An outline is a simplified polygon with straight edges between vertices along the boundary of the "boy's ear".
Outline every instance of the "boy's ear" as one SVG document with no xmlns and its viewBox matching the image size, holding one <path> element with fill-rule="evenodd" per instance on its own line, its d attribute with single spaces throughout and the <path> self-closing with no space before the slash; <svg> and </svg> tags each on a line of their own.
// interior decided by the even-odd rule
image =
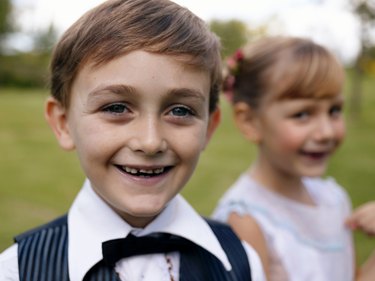
<svg viewBox="0 0 375 281">
<path fill-rule="evenodd" d="M 261 137 L 261 131 L 258 119 L 256 113 L 247 103 L 243 102 L 239 102 L 234 105 L 233 112 L 235 124 L 239 128 L 240 132 L 244 135 L 246 139 L 256 144 L 260 143 Z"/>
<path fill-rule="evenodd" d="M 75 147 L 73 140 L 71 136 L 67 120 L 67 109 L 58 101 L 54 97 L 49 97 L 45 104 L 45 117 L 49 125 L 53 131 L 61 147 L 65 150 L 73 150 Z"/>
<path fill-rule="evenodd" d="M 221 119 L 221 111 L 219 107 L 217 107 L 217 108 L 214 112 L 210 114 L 208 126 L 207 128 L 206 139 L 205 143 L 203 148 L 205 148 L 209 142 L 213 134 L 220 123 Z"/>
</svg>

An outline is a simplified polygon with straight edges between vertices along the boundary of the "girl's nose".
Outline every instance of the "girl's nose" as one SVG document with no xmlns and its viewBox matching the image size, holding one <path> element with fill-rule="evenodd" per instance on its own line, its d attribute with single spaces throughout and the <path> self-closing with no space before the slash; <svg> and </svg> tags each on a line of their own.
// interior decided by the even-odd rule
<svg viewBox="0 0 375 281">
<path fill-rule="evenodd" d="M 317 124 L 315 132 L 315 139 L 319 141 L 323 141 L 332 139 L 335 135 L 335 131 L 333 121 L 328 117 L 322 117 Z"/>
<path fill-rule="evenodd" d="M 134 132 L 130 133 L 133 135 L 129 141 L 128 145 L 132 151 L 137 152 L 141 152 L 146 155 L 150 156 L 164 152 L 167 150 L 167 142 L 164 136 L 163 131 L 158 121 L 152 118 L 148 117 L 141 120 L 135 124 L 134 128 Z"/>
</svg>

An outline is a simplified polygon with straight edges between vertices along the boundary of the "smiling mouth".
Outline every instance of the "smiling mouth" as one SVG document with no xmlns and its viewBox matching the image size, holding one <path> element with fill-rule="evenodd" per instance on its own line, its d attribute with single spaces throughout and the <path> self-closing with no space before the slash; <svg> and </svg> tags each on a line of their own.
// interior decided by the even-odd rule
<svg viewBox="0 0 375 281">
<path fill-rule="evenodd" d="M 117 168 L 122 172 L 128 174 L 132 176 L 142 177 L 147 178 L 154 177 L 162 175 L 166 173 L 171 169 L 172 169 L 172 166 L 169 166 L 152 169 L 138 168 L 130 167 L 126 166 L 116 165 Z"/>
<path fill-rule="evenodd" d="M 302 152 L 302 155 L 304 155 L 314 159 L 320 159 L 325 157 L 329 155 L 329 153 L 327 152 Z"/>
</svg>

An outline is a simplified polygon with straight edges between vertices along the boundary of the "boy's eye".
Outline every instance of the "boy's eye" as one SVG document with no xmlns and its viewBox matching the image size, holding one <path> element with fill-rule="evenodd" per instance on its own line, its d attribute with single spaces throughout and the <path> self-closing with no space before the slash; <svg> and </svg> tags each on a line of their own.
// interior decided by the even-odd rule
<svg viewBox="0 0 375 281">
<path fill-rule="evenodd" d="M 182 106 L 178 106 L 171 109 L 170 114 L 179 117 L 185 117 L 191 115 L 193 115 L 193 113 L 189 108 Z"/>
<path fill-rule="evenodd" d="M 105 106 L 102 110 L 102 111 L 117 114 L 121 114 L 127 111 L 129 111 L 128 110 L 125 104 L 121 103 L 116 103 Z"/>
</svg>

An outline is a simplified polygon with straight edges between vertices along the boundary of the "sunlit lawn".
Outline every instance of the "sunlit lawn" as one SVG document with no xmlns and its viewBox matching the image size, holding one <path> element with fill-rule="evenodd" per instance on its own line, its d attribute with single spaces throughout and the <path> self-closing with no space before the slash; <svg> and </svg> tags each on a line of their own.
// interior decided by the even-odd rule
<svg viewBox="0 0 375 281">
<path fill-rule="evenodd" d="M 47 92 L 43 90 L 13 90 L 0 88 L 0 252 L 10 245 L 14 235 L 47 221 L 66 212 L 81 186 L 84 177 L 73 152 L 69 153 L 60 150 L 43 117 L 43 105 Z M 218 199 L 226 189 L 248 165 L 254 156 L 254 148 L 244 141 L 233 125 L 227 103 L 223 99 L 221 103 L 223 111 L 222 123 L 202 157 L 195 175 L 182 193 L 202 215 L 210 215 Z M 369 79 L 365 85 L 364 107 L 360 119 L 354 121 L 348 120 L 348 136 L 344 144 L 332 160 L 328 173 L 335 177 L 339 183 L 345 186 L 352 198 L 354 207 L 375 197 L 375 83 Z M 369 239 L 363 235 L 355 235 L 359 261 L 363 261 L 375 246 L 375 239 Z"/>
</svg>

